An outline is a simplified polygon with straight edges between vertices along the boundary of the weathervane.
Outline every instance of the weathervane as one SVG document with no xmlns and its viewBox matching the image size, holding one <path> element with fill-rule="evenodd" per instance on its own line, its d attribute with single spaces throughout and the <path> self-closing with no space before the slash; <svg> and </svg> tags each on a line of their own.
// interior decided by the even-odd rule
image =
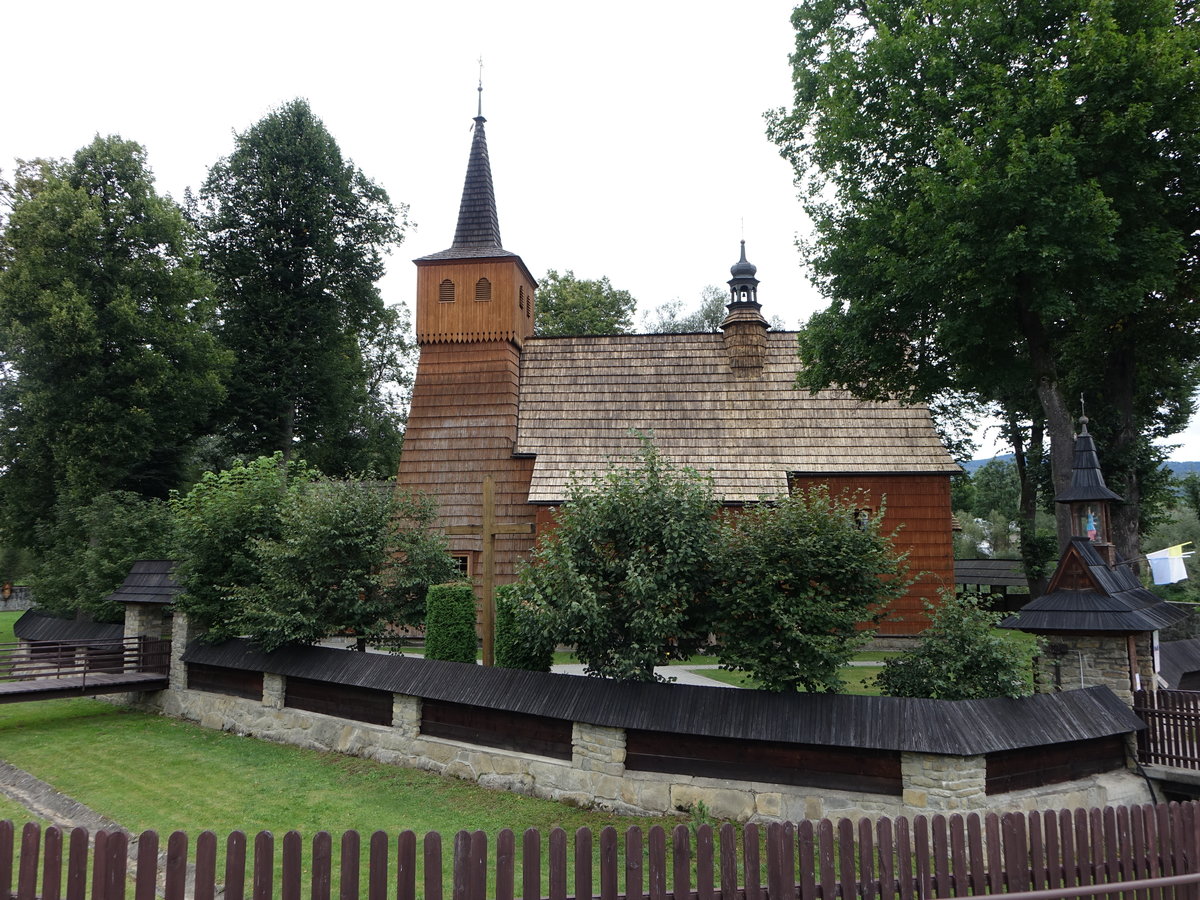
<svg viewBox="0 0 1200 900">
<path fill-rule="evenodd" d="M 482 118 L 482 78 L 483 60 L 481 55 L 478 60 L 479 69 L 478 96 L 478 109 L 477 116 Z"/>
</svg>

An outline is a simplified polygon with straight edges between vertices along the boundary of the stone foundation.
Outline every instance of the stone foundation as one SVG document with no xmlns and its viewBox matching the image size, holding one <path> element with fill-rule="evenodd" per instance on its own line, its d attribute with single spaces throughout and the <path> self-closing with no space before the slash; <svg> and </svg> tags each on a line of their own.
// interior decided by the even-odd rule
<svg viewBox="0 0 1200 900">
<path fill-rule="evenodd" d="M 1043 638 L 1045 650 L 1036 663 L 1036 678 L 1039 692 L 1045 693 L 1101 685 L 1107 686 L 1126 703 L 1131 704 L 1133 698 L 1130 681 L 1130 658 L 1127 639 L 1125 635 L 1053 635 Z M 1150 633 L 1135 636 L 1135 654 L 1137 667 L 1143 689 L 1155 689 L 1155 680 Z"/>
<path fill-rule="evenodd" d="M 701 804 L 715 817 L 751 821 L 914 815 L 922 813 L 1051 808 L 1152 802 L 1144 780 L 1125 770 L 1036 789 L 989 796 L 985 793 L 985 758 L 912 753 L 902 754 L 903 792 L 901 796 L 626 770 L 624 730 L 575 722 L 573 727 L 571 760 L 549 758 L 420 735 L 420 698 L 394 694 L 392 726 L 374 725 L 283 707 L 284 678 L 266 673 L 263 702 L 183 689 L 166 692 L 165 711 L 213 728 L 318 750 L 344 753 L 475 781 L 481 785 L 582 806 L 630 814 L 662 815 L 696 810 Z"/>
</svg>

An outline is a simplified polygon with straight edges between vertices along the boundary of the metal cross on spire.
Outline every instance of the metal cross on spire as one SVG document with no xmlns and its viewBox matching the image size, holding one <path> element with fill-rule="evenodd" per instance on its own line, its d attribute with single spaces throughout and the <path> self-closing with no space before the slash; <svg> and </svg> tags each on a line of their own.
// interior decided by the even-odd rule
<svg viewBox="0 0 1200 900">
<path fill-rule="evenodd" d="M 482 116 L 482 78 L 483 60 L 481 55 L 478 60 L 479 69 L 478 94 L 478 101 L 477 116 L 481 118 Z"/>
</svg>

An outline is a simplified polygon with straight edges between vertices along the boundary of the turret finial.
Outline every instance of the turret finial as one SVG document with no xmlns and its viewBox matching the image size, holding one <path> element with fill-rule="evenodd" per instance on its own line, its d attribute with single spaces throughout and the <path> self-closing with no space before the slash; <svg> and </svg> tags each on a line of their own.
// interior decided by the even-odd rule
<svg viewBox="0 0 1200 900">
<path fill-rule="evenodd" d="M 477 90 L 478 92 L 478 96 L 477 117 L 482 119 L 482 93 L 483 89 L 482 84 L 482 80 L 483 60 L 481 55 L 478 60 L 479 68 L 479 78 Z"/>
</svg>

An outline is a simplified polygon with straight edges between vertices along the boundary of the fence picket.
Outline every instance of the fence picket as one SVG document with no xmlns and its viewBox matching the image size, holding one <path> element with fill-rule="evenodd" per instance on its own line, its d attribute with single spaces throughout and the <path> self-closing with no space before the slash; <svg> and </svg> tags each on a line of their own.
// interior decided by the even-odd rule
<svg viewBox="0 0 1200 900">
<path fill-rule="evenodd" d="M 302 858 L 303 852 L 303 839 L 299 832 L 290 829 L 284 835 L 282 842 L 281 894 L 282 900 L 300 900 L 301 892 L 300 878 L 303 864 Z"/>
<path fill-rule="evenodd" d="M 426 900 L 442 900 L 443 893 L 442 886 L 443 882 L 442 871 L 442 845 L 440 833 L 431 832 L 426 834 L 423 843 L 423 887 Z"/>
<path fill-rule="evenodd" d="M 51 825 L 45 829 L 43 844 L 43 866 L 41 900 L 60 900 L 61 896 L 62 862 L 62 832 L 57 826 Z"/>
<path fill-rule="evenodd" d="M 537 829 L 529 828 L 523 833 L 522 848 L 522 900 L 539 900 L 542 894 L 541 889 L 541 834 Z M 401 898 L 401 900 L 410 900 L 410 898 Z"/>
<path fill-rule="evenodd" d="M 873 834 L 870 821 L 864 818 L 858 821 L 858 849 L 860 892 L 863 900 L 876 900 L 876 892 Z"/>
<path fill-rule="evenodd" d="M 746 825 L 743 831 L 743 859 L 745 896 L 746 900 L 762 900 L 761 882 L 760 831 L 758 824 L 751 823 Z"/>
<path fill-rule="evenodd" d="M 97 831 L 93 842 L 92 855 L 92 871 L 91 894 L 92 900 L 106 900 L 103 892 L 107 879 L 107 872 L 106 868 L 108 860 L 107 849 L 108 832 L 102 829 Z M 19 876 L 18 881 L 18 900 L 26 900 L 21 894 Z M 27 899 L 32 900 L 32 895 Z"/>
<path fill-rule="evenodd" d="M 357 831 L 349 830 L 342 834 L 340 849 L 339 900 L 358 900 L 360 888 L 360 870 L 361 848 L 360 836 Z"/>
<path fill-rule="evenodd" d="M 645 872 L 643 839 L 642 830 L 634 825 L 626 831 L 625 860 L 625 894 L 628 900 L 644 900 Z"/>
<path fill-rule="evenodd" d="M 245 890 L 246 853 L 247 845 L 246 835 L 241 831 L 234 831 L 228 836 L 226 844 L 226 859 L 224 883 L 224 900 L 244 900 Z"/>
<path fill-rule="evenodd" d="M 66 891 L 66 900 L 84 900 L 86 892 L 86 883 L 88 863 L 89 841 L 89 835 L 87 829 L 77 828 L 72 830 L 69 842 Z"/>
<path fill-rule="evenodd" d="M 817 848 L 820 892 L 821 900 L 833 900 L 837 897 L 836 888 L 836 871 L 835 856 L 836 850 L 833 829 L 833 823 L 827 819 L 822 819 L 819 823 L 817 831 L 818 837 L 818 850 Z"/>
<path fill-rule="evenodd" d="M 858 890 L 856 876 L 856 862 L 854 842 L 854 825 L 850 819 L 843 818 L 838 821 L 839 865 L 839 884 L 840 896 L 845 900 L 855 900 L 858 895 Z M 787 881 L 795 881 L 790 877 Z"/>
<path fill-rule="evenodd" d="M 691 866 L 691 847 L 690 832 L 688 826 L 680 824 L 675 827 L 672 834 L 673 868 L 673 897 L 678 898 L 690 898 L 691 890 L 690 874 Z"/>
<path fill-rule="evenodd" d="M 966 846 L 966 829 L 962 814 L 953 814 L 949 819 L 951 870 L 951 878 L 956 894 L 966 894 L 969 890 L 970 882 L 968 860 Z"/>
<path fill-rule="evenodd" d="M 36 900 L 37 892 L 37 882 L 41 831 L 40 826 L 33 822 L 25 823 L 22 834 L 20 857 L 17 880 L 17 900 Z"/>
<path fill-rule="evenodd" d="M 1048 878 L 1046 860 L 1046 849 L 1043 834 L 1043 817 L 1037 811 L 1028 813 L 1027 824 L 1029 839 L 1030 887 L 1034 890 L 1041 890 L 1047 888 Z"/>
<path fill-rule="evenodd" d="M 491 895 L 497 900 L 513 900 L 514 896 L 515 876 L 515 838 L 511 829 L 503 829 L 498 833 L 496 845 L 496 869 L 494 893 Z"/>
<path fill-rule="evenodd" d="M 817 889 L 815 877 L 816 865 L 816 858 L 814 842 L 815 838 L 813 823 L 809 821 L 801 821 L 797 827 L 797 837 L 799 872 L 799 893 L 801 900 L 817 900 Z"/>
<path fill-rule="evenodd" d="M 696 868 L 696 884 L 697 900 L 716 900 L 714 890 L 714 846 L 712 825 L 704 824 L 697 829 L 695 850 Z M 613 900 L 603 896 L 601 900 Z"/>
<path fill-rule="evenodd" d="M 574 865 L 574 887 L 576 900 L 591 900 L 592 894 L 592 869 L 593 865 L 592 850 L 592 836 L 590 830 L 580 827 L 575 834 Z"/>
<path fill-rule="evenodd" d="M 396 900 L 416 900 L 416 873 L 417 869 L 416 850 L 416 833 L 410 829 L 406 829 L 397 836 L 397 869 Z"/>
<path fill-rule="evenodd" d="M 549 873 L 549 900 L 565 900 L 567 875 L 566 831 L 560 828 L 556 828 L 551 830 L 549 845 L 550 868 Z"/>
<path fill-rule="evenodd" d="M 666 841 L 665 830 L 660 826 L 653 826 L 649 833 L 648 850 L 649 882 L 649 894 L 650 900 L 666 900 Z"/>
<path fill-rule="evenodd" d="M 471 831 L 469 849 L 471 860 L 471 875 L 469 886 L 471 900 L 484 900 L 487 892 L 488 857 L 486 833 L 481 830 Z"/>
<path fill-rule="evenodd" d="M 937 815 L 932 818 L 931 829 L 934 885 L 937 897 L 955 896 L 949 869 L 950 857 L 949 824 L 946 815 Z"/>
<path fill-rule="evenodd" d="M 897 871 L 900 888 L 901 900 L 912 900 L 914 893 L 914 872 L 911 864 L 912 854 L 911 832 L 909 820 L 906 816 L 895 820 Z"/>
<path fill-rule="evenodd" d="M 188 848 L 188 838 L 184 832 L 177 831 L 170 834 L 167 841 L 167 852 L 164 885 L 164 900 L 184 900 L 187 880 Z M 116 876 L 110 870 L 119 862 L 124 860 L 124 855 L 113 852 L 109 867 L 109 882 L 116 882 Z M 109 835 L 109 844 L 113 843 L 117 835 Z"/>
<path fill-rule="evenodd" d="M 915 861 L 915 876 L 916 890 L 920 898 L 928 898 L 933 897 L 930 852 L 929 823 L 927 816 L 919 815 L 913 819 L 912 839 L 916 856 Z"/>
<path fill-rule="evenodd" d="M 271 832 L 265 831 L 258 833 L 255 837 L 252 882 L 252 900 L 272 900 L 273 895 L 274 839 Z"/>
<path fill-rule="evenodd" d="M 367 894 L 368 900 L 388 900 L 389 870 L 389 861 L 390 841 L 387 833 L 377 829 L 371 835 L 368 845 L 368 867 Z"/>
<path fill-rule="evenodd" d="M 736 900 L 739 881 L 738 874 L 737 847 L 736 829 L 731 824 L 727 823 L 721 826 L 719 833 L 720 861 L 720 892 L 721 900 Z M 641 900 L 641 897 L 633 897 L 630 893 L 629 900 Z"/>
<path fill-rule="evenodd" d="M 110 834 L 106 849 L 109 855 L 109 860 L 106 869 L 108 880 L 104 887 L 105 896 L 111 900 L 124 900 L 128 857 L 128 835 L 123 831 L 117 831 Z M 186 837 L 184 837 L 184 845 L 186 854 Z"/>
<path fill-rule="evenodd" d="M 194 900 L 215 900 L 217 846 L 215 833 L 209 830 L 205 830 L 197 837 L 196 846 L 194 889 Z M 139 855 L 141 850 L 141 839 L 139 839 Z"/>
<path fill-rule="evenodd" d="M 313 836 L 311 847 L 311 900 L 330 900 L 332 888 L 332 871 L 333 867 L 332 836 L 328 831 L 321 830 Z"/>
<path fill-rule="evenodd" d="M 877 843 L 878 849 L 880 900 L 895 900 L 898 895 L 898 886 L 896 880 L 896 872 L 894 855 L 895 851 L 893 831 L 893 821 L 886 817 L 881 817 L 876 824 Z"/>
<path fill-rule="evenodd" d="M 135 900 L 155 900 L 156 894 L 158 868 L 159 836 L 156 831 L 146 831 L 138 836 L 135 869 Z"/>
<path fill-rule="evenodd" d="M 470 833 L 464 830 L 460 830 L 456 833 L 454 841 L 453 860 L 452 900 L 470 900 Z"/>
<path fill-rule="evenodd" d="M 1026 817 L 1019 813 L 1005 813 L 1001 819 L 1001 829 L 1003 837 L 1006 891 L 1026 891 L 1030 889 L 1030 870 L 1028 858 L 1026 827 Z"/>
<path fill-rule="evenodd" d="M 1003 884 L 1004 880 L 1002 858 L 1002 848 L 1000 832 L 1000 820 L 998 815 L 994 813 L 988 813 L 983 818 L 984 848 L 988 878 L 988 890 L 996 894 L 1004 891 Z"/>
</svg>

